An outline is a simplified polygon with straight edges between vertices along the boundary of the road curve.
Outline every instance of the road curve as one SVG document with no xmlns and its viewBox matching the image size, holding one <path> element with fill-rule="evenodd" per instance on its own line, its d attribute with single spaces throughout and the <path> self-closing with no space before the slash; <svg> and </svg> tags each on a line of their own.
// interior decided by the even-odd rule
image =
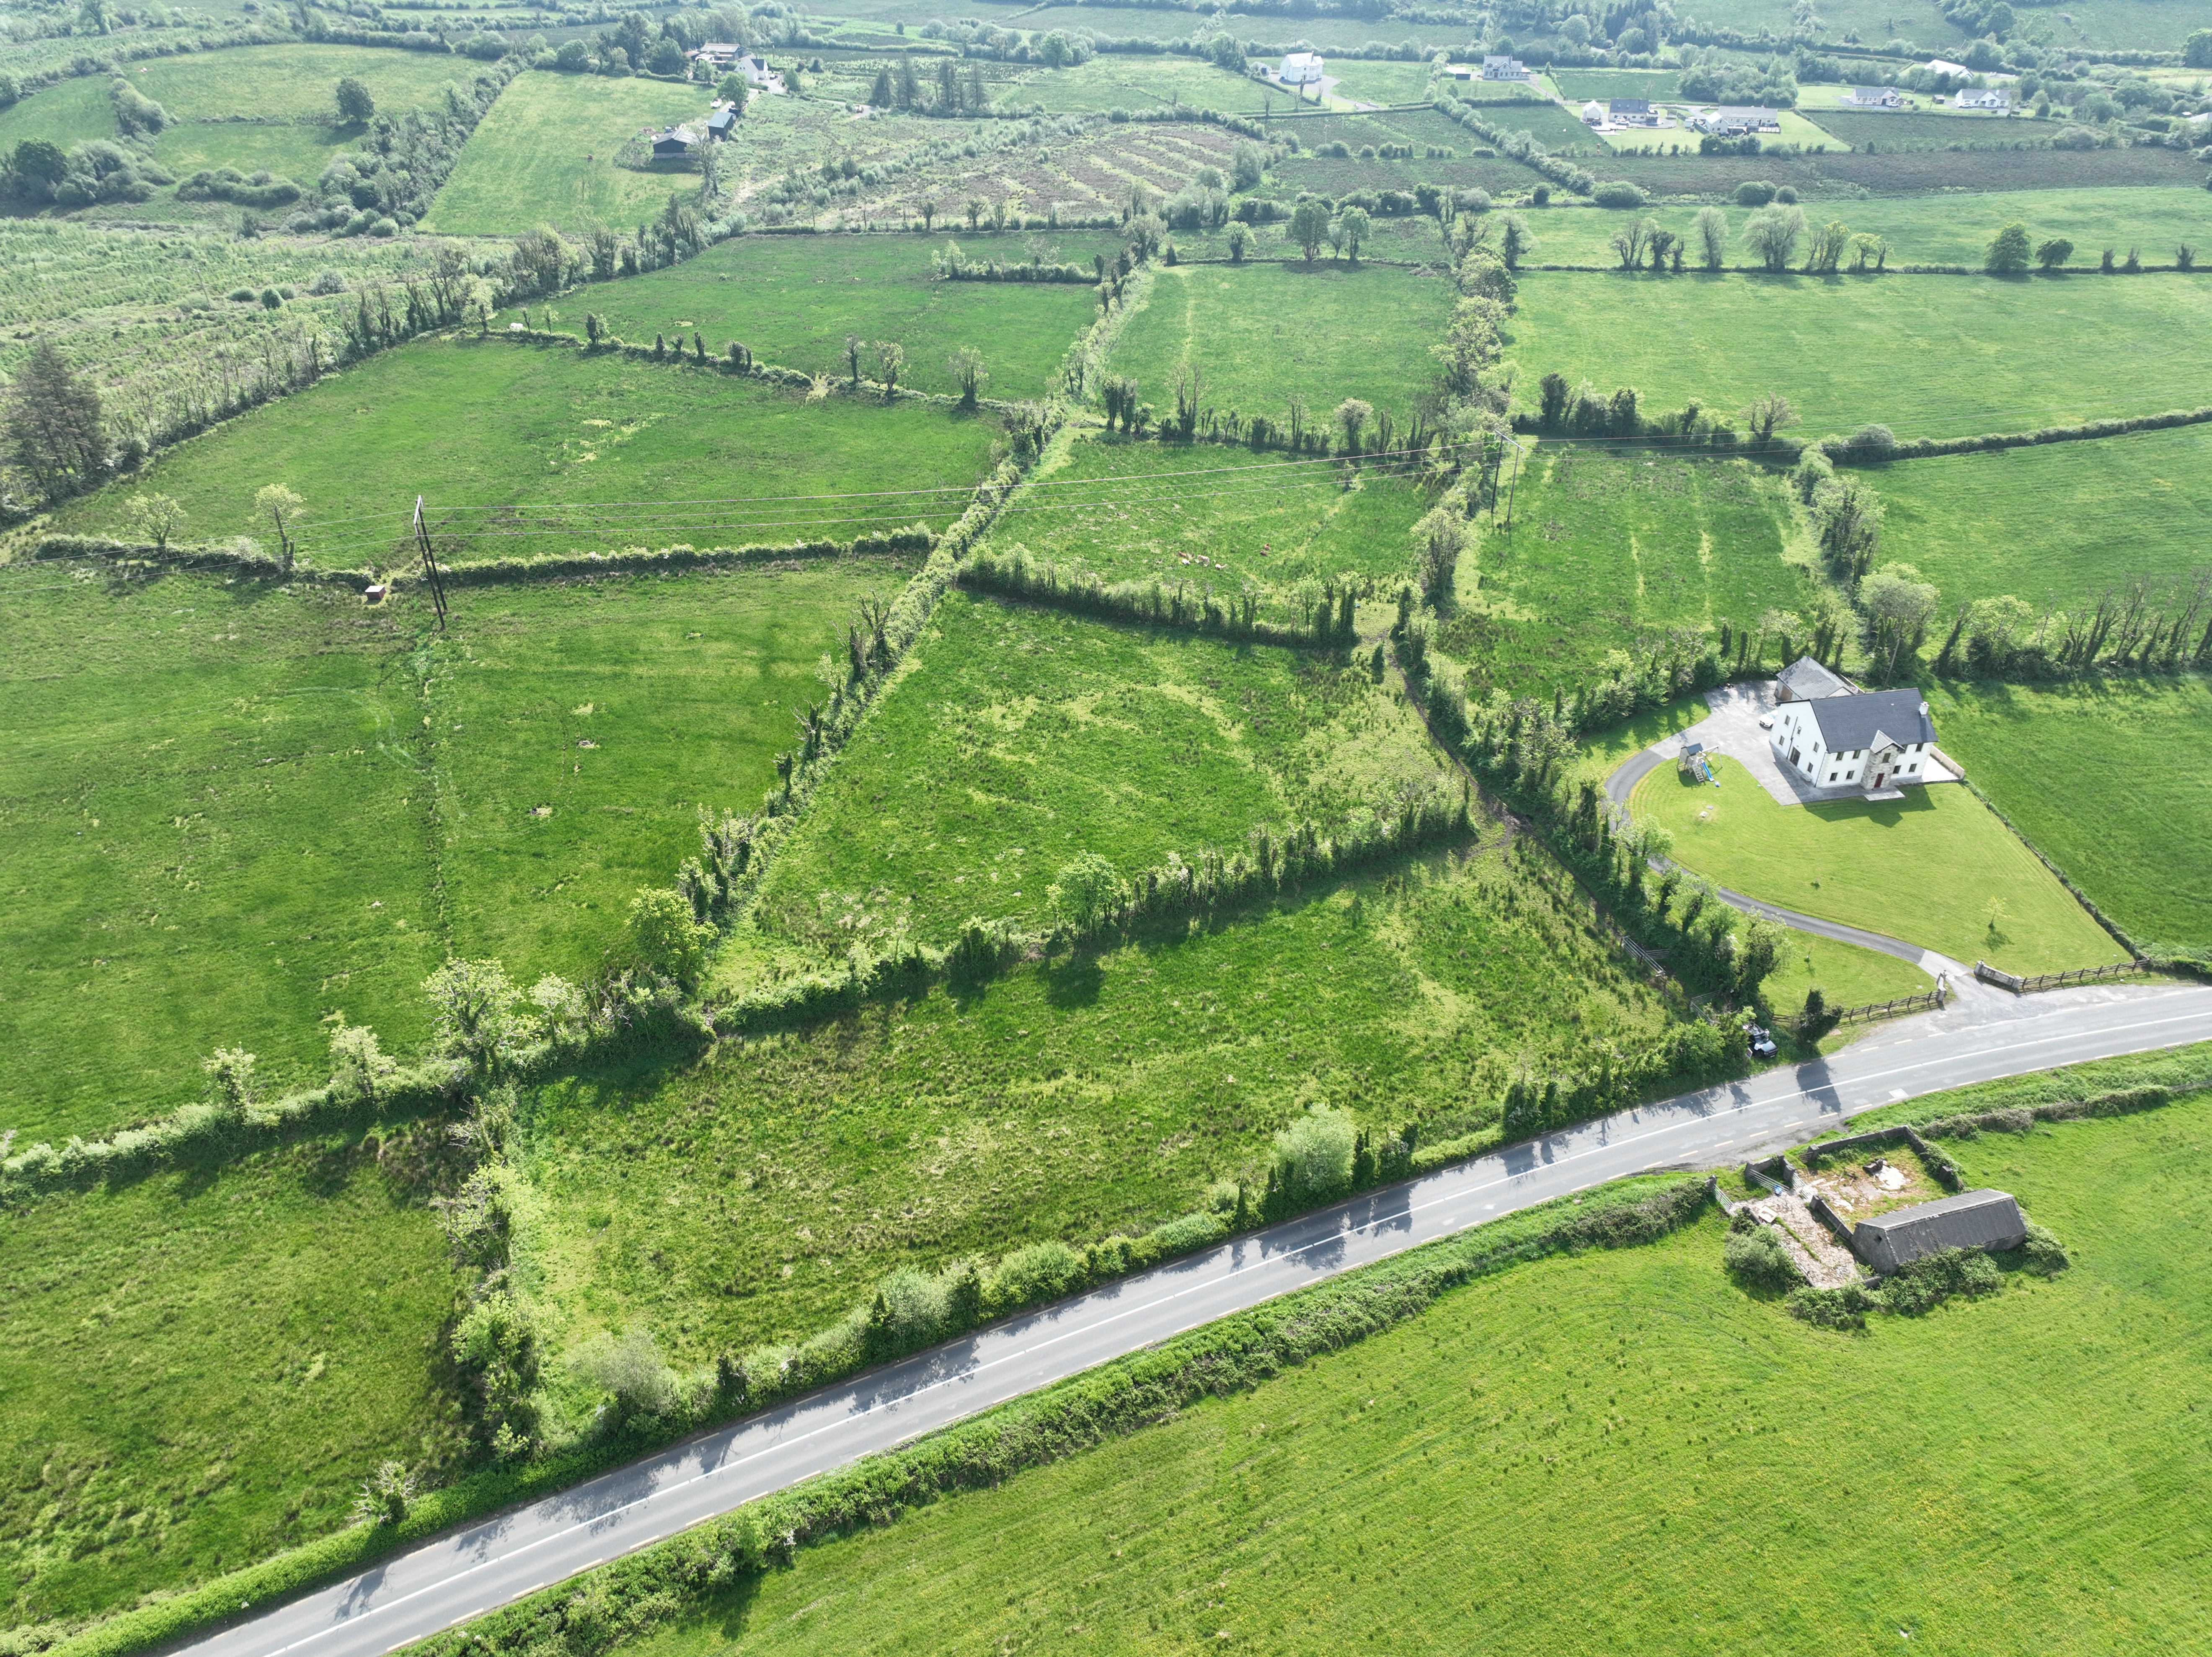
<svg viewBox="0 0 2212 1657">
<path fill-rule="evenodd" d="M 1856 1113 L 1909 1096 L 2068 1064 L 2212 1039 L 2212 986 L 2100 986 L 1953 1008 L 1885 1026 L 1836 1055 L 1583 1124 L 1273 1228 L 973 1334 L 729 1427 L 715 1429 L 554 1496 L 435 1538 L 339 1584 L 240 1621 L 185 1648 L 205 1657 L 375 1657 L 759 1497 L 1195 1326 L 1530 1205 L 1635 1172 L 1721 1165 L 1759 1149 L 1809 1138 Z"/>
</svg>

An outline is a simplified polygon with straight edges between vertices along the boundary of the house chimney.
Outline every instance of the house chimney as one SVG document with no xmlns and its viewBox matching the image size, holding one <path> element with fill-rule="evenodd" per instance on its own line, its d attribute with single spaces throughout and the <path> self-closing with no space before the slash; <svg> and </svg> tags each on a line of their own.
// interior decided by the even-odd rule
<svg viewBox="0 0 2212 1657">
<path fill-rule="evenodd" d="M 1919 706 L 1919 713 L 1923 718 L 1929 716 L 1930 713 L 1930 705 L 1924 700 Z"/>
</svg>

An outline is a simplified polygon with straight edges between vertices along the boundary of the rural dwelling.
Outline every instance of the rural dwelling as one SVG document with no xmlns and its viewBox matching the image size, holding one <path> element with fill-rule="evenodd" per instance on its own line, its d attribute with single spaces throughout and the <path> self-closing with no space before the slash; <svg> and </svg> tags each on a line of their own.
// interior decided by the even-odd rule
<svg viewBox="0 0 2212 1657">
<path fill-rule="evenodd" d="M 1623 98 L 1609 100 L 1607 112 L 1613 123 L 1624 125 L 1650 126 L 1658 124 L 1659 117 L 1648 100 Z"/>
<path fill-rule="evenodd" d="M 1961 89 L 1954 95 L 1954 103 L 1958 109 L 2002 112 L 2010 109 L 2009 96 L 2002 90 L 1994 88 Z"/>
<path fill-rule="evenodd" d="M 703 44 L 695 51 L 687 54 L 694 62 L 716 70 L 727 70 L 745 54 L 744 47 L 736 43 L 709 41 Z"/>
<path fill-rule="evenodd" d="M 1808 655 L 1797 659 L 1777 676 L 1775 697 L 1778 703 L 1815 699 L 1850 694 L 1856 687 Z"/>
<path fill-rule="evenodd" d="M 1948 60 L 1931 59 L 1923 66 L 1932 75 L 1947 76 L 1963 80 L 1970 79 L 1974 72 L 1966 66 Z"/>
<path fill-rule="evenodd" d="M 1904 783 L 1922 781 L 1936 742 L 1929 706 L 1915 687 L 1895 690 L 1837 695 L 1780 704 L 1770 737 L 1775 756 L 1809 783 L 1820 787 L 1861 786 L 1870 792 Z"/>
<path fill-rule="evenodd" d="M 721 141 L 729 138 L 734 130 L 737 118 L 735 111 L 726 106 L 716 107 L 709 116 L 705 124 L 708 137 L 712 140 Z"/>
<path fill-rule="evenodd" d="M 1601 126 L 1606 123 L 1607 117 L 1606 107 L 1594 100 L 1584 105 L 1581 112 L 1581 118 L 1585 124 L 1593 127 Z"/>
<path fill-rule="evenodd" d="M 1882 108 L 1893 109 L 1901 106 L 1904 99 L 1895 88 L 1888 87 L 1863 88 L 1852 88 L 1846 96 L 1849 102 L 1859 108 Z"/>
<path fill-rule="evenodd" d="M 1317 86 L 1323 80 L 1323 60 L 1318 53 L 1305 52 L 1289 54 L 1283 58 L 1278 74 L 1278 80 L 1285 86 L 1300 87 L 1310 84 Z"/>
<path fill-rule="evenodd" d="M 1703 111 L 1691 118 L 1689 124 L 1711 135 L 1723 137 L 1739 137 L 1759 133 L 1779 130 L 1779 119 L 1775 112 L 1759 106 L 1726 106 Z"/>
<path fill-rule="evenodd" d="M 1520 59 L 1508 55 L 1486 54 L 1483 60 L 1480 74 L 1484 81 L 1527 81 L 1533 78 Z"/>
<path fill-rule="evenodd" d="M 700 134 L 690 126 L 678 125 L 666 128 L 651 135 L 653 157 L 656 160 L 680 158 L 687 155 L 694 145 L 700 142 Z"/>
<path fill-rule="evenodd" d="M 2027 1241 L 2027 1223 L 2013 1196 L 2002 1191 L 1986 1189 L 1963 1193 L 1862 1221 L 1852 1229 L 1853 1249 L 1870 1268 L 1886 1278 L 1911 1260 L 1948 1248 L 1978 1248 L 2002 1253 L 2021 1247 Z"/>
</svg>

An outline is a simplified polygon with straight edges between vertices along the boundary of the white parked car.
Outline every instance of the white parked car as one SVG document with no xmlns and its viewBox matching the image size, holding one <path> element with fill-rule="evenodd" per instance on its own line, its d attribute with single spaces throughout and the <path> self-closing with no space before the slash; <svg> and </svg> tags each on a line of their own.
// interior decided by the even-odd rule
<svg viewBox="0 0 2212 1657">
<path fill-rule="evenodd" d="M 1763 730 L 1771 730 L 1774 723 L 1774 717 L 1771 713 L 1760 716 L 1758 721 L 1759 727 Z"/>
</svg>

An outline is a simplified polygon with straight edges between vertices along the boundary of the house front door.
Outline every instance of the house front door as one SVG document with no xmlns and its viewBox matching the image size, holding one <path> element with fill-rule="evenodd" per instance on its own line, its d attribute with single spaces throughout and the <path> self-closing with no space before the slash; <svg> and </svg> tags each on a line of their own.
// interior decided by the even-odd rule
<svg viewBox="0 0 2212 1657">
<path fill-rule="evenodd" d="M 1877 773 L 1871 785 L 1872 789 L 1880 790 L 1883 786 L 1887 777 L 1887 773 Z"/>
</svg>

